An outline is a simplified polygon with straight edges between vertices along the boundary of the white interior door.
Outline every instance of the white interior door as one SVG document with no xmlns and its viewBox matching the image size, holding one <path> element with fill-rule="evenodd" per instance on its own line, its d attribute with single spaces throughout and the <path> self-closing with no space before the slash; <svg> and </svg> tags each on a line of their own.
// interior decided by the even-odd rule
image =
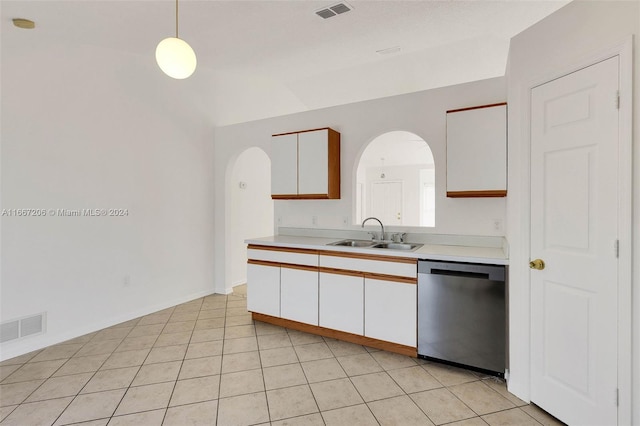
<svg viewBox="0 0 640 426">
<path fill-rule="evenodd" d="M 378 217 L 385 225 L 402 225 L 402 193 L 403 187 L 402 182 L 390 182 L 372 182 L 371 187 L 371 212 L 370 216 Z"/>
<path fill-rule="evenodd" d="M 534 88 L 531 94 L 531 259 L 543 259 L 546 265 L 543 270 L 531 269 L 531 400 L 564 422 L 577 425 L 615 425 L 617 421 L 617 378 L 618 262 L 616 249 L 618 224 L 618 137 L 619 129 L 617 100 L 619 73 L 618 56 Z"/>
</svg>

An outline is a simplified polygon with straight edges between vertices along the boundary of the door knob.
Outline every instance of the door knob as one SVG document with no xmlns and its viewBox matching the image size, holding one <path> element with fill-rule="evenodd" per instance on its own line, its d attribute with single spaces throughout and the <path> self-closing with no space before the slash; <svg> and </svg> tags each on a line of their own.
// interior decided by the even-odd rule
<svg viewBox="0 0 640 426">
<path fill-rule="evenodd" d="M 536 259 L 529 262 L 529 267 L 532 269 L 541 270 L 545 269 L 545 262 L 541 259 Z"/>
</svg>

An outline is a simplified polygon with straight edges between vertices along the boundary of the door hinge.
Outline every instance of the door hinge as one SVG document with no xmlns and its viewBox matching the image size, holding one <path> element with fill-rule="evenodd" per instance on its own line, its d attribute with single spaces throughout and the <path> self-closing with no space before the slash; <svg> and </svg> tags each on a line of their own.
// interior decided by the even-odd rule
<svg viewBox="0 0 640 426">
<path fill-rule="evenodd" d="M 615 100 L 616 109 L 620 109 L 620 92 L 618 91 L 616 91 L 616 95 Z"/>
<path fill-rule="evenodd" d="M 615 254 L 616 258 L 619 258 L 619 249 L 620 243 L 619 245 L 619 240 L 617 240 L 614 242 L 614 246 Z"/>
</svg>

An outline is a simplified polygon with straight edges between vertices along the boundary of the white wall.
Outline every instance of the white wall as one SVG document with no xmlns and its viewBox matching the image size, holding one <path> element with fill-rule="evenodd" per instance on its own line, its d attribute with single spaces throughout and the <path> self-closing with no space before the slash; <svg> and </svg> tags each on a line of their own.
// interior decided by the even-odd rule
<svg viewBox="0 0 640 426">
<path fill-rule="evenodd" d="M 529 257 L 529 190 L 528 95 L 530 87 L 584 65 L 602 52 L 628 40 L 630 35 L 635 35 L 634 105 L 633 122 L 635 126 L 633 140 L 633 236 L 621 235 L 621 259 L 629 255 L 633 244 L 633 332 L 633 351 L 621 356 L 633 358 L 633 393 L 629 394 L 629 376 L 622 377 L 620 423 L 640 424 L 640 327 L 640 267 L 640 206 L 640 107 L 637 102 L 640 97 L 640 43 L 637 37 L 640 32 L 640 2 L 579 1 L 571 3 L 512 39 L 507 76 L 509 89 L 509 196 L 507 200 L 508 220 L 508 239 L 510 243 L 510 361 L 511 369 L 510 390 L 525 400 L 529 399 L 529 271 L 527 265 Z M 635 401 L 632 420 L 628 417 L 631 401 Z M 623 103 L 630 104 L 629 94 L 623 94 Z M 630 127 L 629 119 L 625 118 L 623 124 Z M 626 309 L 624 303 L 619 309 Z"/>
<path fill-rule="evenodd" d="M 215 201 L 216 205 L 215 228 L 216 235 L 222 235 L 229 222 L 229 207 L 222 208 L 229 194 L 224 182 L 230 178 L 229 166 L 241 152 L 250 147 L 260 147 L 270 154 L 270 135 L 278 133 L 324 127 L 330 127 L 341 133 L 341 200 L 279 200 L 275 202 L 275 220 L 279 226 L 312 227 L 312 217 L 317 216 L 319 228 L 342 228 L 344 218 L 350 224 L 355 213 L 354 195 L 356 171 L 359 158 L 368 143 L 378 136 L 389 131 L 402 130 L 414 133 L 429 143 L 434 157 L 436 172 L 436 228 L 422 228 L 426 232 L 472 235 L 503 235 L 493 229 L 493 219 L 503 220 L 505 216 L 505 199 L 447 199 L 445 188 L 446 110 L 468 106 L 479 105 L 504 101 L 506 97 L 506 82 L 503 77 L 466 84 L 380 99 L 252 122 L 217 128 L 214 135 L 215 155 Z M 232 277 L 226 266 L 227 259 L 226 242 L 216 238 L 215 263 L 215 283 L 217 291 L 222 292 L 232 284 Z"/>
<path fill-rule="evenodd" d="M 271 172 L 270 159 L 262 149 L 253 147 L 246 150 L 238 158 L 232 168 L 231 177 L 227 183 L 231 213 L 230 218 L 230 225 L 227 229 L 226 238 L 230 246 L 231 286 L 246 283 L 247 249 L 244 239 L 273 235 L 274 226 L 273 215 L 273 201 L 271 197 Z M 244 188 L 239 185 L 242 181 Z M 227 292 L 231 289 L 227 288 Z"/>
<path fill-rule="evenodd" d="M 213 292 L 213 190 L 211 125 L 205 121 L 204 111 L 195 109 L 191 83 L 174 81 L 160 72 L 154 62 L 152 49 L 145 58 L 92 46 L 62 47 L 48 45 L 46 40 L 35 40 L 31 50 L 13 51 L 11 41 L 5 38 L 2 45 L 1 76 L 2 208 L 74 209 L 117 208 L 129 209 L 126 217 L 2 217 L 2 269 L 0 293 L 0 322 L 46 311 L 48 322 L 45 334 L 3 344 L 0 355 L 3 359 Z"/>
</svg>

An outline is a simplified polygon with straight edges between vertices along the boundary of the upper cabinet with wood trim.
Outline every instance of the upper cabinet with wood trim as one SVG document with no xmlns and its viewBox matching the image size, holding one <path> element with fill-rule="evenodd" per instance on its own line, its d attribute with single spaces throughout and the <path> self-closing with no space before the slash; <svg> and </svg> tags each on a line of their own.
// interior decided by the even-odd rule
<svg viewBox="0 0 640 426">
<path fill-rule="evenodd" d="M 447 197 L 504 197 L 507 193 L 507 103 L 488 105 L 447 111 Z"/>
<path fill-rule="evenodd" d="M 340 134 L 331 128 L 324 128 L 292 133 L 273 135 L 271 148 L 272 174 L 272 199 L 340 199 Z"/>
</svg>

